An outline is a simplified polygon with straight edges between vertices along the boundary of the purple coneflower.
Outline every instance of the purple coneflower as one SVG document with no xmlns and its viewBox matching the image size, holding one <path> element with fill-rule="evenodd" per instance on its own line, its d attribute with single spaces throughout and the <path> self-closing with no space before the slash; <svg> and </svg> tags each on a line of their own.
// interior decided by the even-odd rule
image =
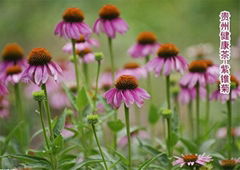
<svg viewBox="0 0 240 170">
<path fill-rule="evenodd" d="M 8 93 L 8 90 L 5 83 L 1 80 L 0 81 L 0 95 L 4 95 Z"/>
<path fill-rule="evenodd" d="M 107 69 L 100 75 L 98 85 L 99 88 L 104 90 L 105 91 L 109 90 L 112 86 L 113 84 L 112 73 L 111 69 Z"/>
<path fill-rule="evenodd" d="M 147 76 L 147 72 L 145 68 L 141 67 L 138 63 L 132 62 L 127 63 L 125 64 L 123 69 L 119 70 L 116 75 L 116 77 L 118 77 L 122 75 L 131 75 L 137 78 L 137 79 L 144 78 Z"/>
<path fill-rule="evenodd" d="M 158 56 L 148 62 L 146 66 L 149 71 L 154 71 L 156 76 L 159 76 L 161 73 L 165 75 L 166 76 L 170 75 L 171 73 L 175 71 L 183 73 L 187 68 L 187 62 L 184 58 L 184 57 L 178 55 L 179 51 L 177 47 L 173 44 L 161 44 L 161 45 L 158 50 L 157 54 Z"/>
<path fill-rule="evenodd" d="M 206 59 L 202 60 L 197 60 L 200 61 L 205 62 L 207 65 L 208 81 L 208 83 L 212 83 L 211 84 L 216 82 L 218 80 L 219 74 L 219 66 L 215 64 L 210 60 L 209 59 Z"/>
<path fill-rule="evenodd" d="M 157 43 L 157 38 L 155 34 L 151 32 L 142 32 L 138 35 L 137 39 L 137 43 L 132 46 L 128 51 L 129 54 L 134 58 L 139 58 L 146 57 L 155 53 L 159 46 L 159 43 Z"/>
<path fill-rule="evenodd" d="M 22 67 L 26 65 L 26 61 L 24 59 L 23 49 L 16 43 L 10 43 L 12 44 L 7 44 L 4 48 L 2 52 L 2 56 L 3 60 L 0 64 L 0 71 L 3 72 L 9 66 L 14 65 L 18 65 Z"/>
<path fill-rule="evenodd" d="M 207 163 L 212 161 L 212 157 L 204 154 L 200 155 L 196 154 L 187 154 L 185 155 L 181 155 L 180 157 L 176 156 L 175 158 L 177 159 L 173 162 L 174 167 L 175 165 L 179 165 L 181 168 L 185 166 L 186 167 L 199 167 L 203 166 Z"/>
<path fill-rule="evenodd" d="M 219 163 L 221 167 L 225 170 L 234 170 L 235 167 L 239 164 L 240 164 L 240 159 L 230 159 L 226 160 L 220 160 Z"/>
<path fill-rule="evenodd" d="M 50 76 L 54 77 L 54 80 L 57 81 L 58 79 L 58 75 L 62 73 L 62 70 L 59 65 L 53 62 L 50 53 L 44 48 L 33 48 L 29 55 L 28 61 L 28 65 L 29 64 L 23 74 L 23 78 L 27 80 L 31 80 L 31 81 L 39 86 L 46 83 Z"/>
<path fill-rule="evenodd" d="M 225 127 L 221 127 L 223 128 L 219 128 L 216 134 L 217 139 L 218 138 L 222 138 L 220 139 L 225 138 L 227 137 L 227 128 Z M 231 136 L 234 137 L 240 137 L 240 126 L 238 127 L 232 128 L 231 132 Z"/>
<path fill-rule="evenodd" d="M 121 34 L 124 34 L 128 29 L 128 24 L 121 18 L 120 17 L 120 12 L 118 8 L 113 5 L 105 5 L 100 9 L 99 13 L 99 17 L 96 21 L 93 28 L 93 31 L 98 34 L 101 32 L 104 32 L 110 38 L 115 38 L 117 32 Z"/>
<path fill-rule="evenodd" d="M 240 86 L 239 81 L 235 76 L 231 75 L 231 79 L 230 77 L 231 83 L 234 86 L 231 86 L 231 100 L 236 100 L 239 96 L 240 98 Z M 218 89 L 213 92 L 211 96 L 211 100 L 217 100 L 222 102 L 223 103 L 227 102 L 229 100 L 229 96 L 228 94 L 224 94 L 220 93 L 220 91 L 219 82 L 217 83 L 218 85 Z"/>
<path fill-rule="evenodd" d="M 5 96 L 2 96 L 1 94 L 0 99 L 0 118 L 4 118 L 8 116 L 9 114 L 9 109 L 8 106 L 9 108 L 9 103 Z"/>
<path fill-rule="evenodd" d="M 84 63 L 88 63 L 96 61 L 95 60 L 95 56 L 91 49 L 89 48 L 84 48 L 86 49 L 78 50 L 77 49 L 76 53 L 79 57 L 80 62 Z"/>
<path fill-rule="evenodd" d="M 63 15 L 63 21 L 62 21 L 59 23 L 57 25 L 55 29 L 55 35 L 69 39 L 79 39 L 80 36 L 89 37 L 92 32 L 90 27 L 85 23 L 83 22 L 84 18 L 84 15 L 82 11 L 78 8 L 69 8 L 67 9 L 66 9 Z"/>
<path fill-rule="evenodd" d="M 5 74 L 4 72 L 2 79 L 3 77 L 3 79 L 6 83 L 10 83 L 14 84 L 19 83 L 22 77 L 22 68 L 18 65 L 11 65 L 13 66 L 8 66 L 6 69 Z"/>
<path fill-rule="evenodd" d="M 109 90 L 104 94 L 104 98 L 106 98 L 108 104 L 112 105 L 115 108 L 119 108 L 123 101 L 127 108 L 128 107 L 133 104 L 136 103 L 138 107 L 141 107 L 143 104 L 145 99 L 149 99 L 151 97 L 150 96 L 144 89 L 140 88 L 138 88 L 138 84 L 137 80 L 134 76 L 126 75 L 121 75 L 116 81 L 115 86 L 116 87 Z"/>
<path fill-rule="evenodd" d="M 80 38 L 76 40 L 75 41 L 75 46 L 76 50 L 82 50 L 87 48 L 91 48 L 95 46 L 99 46 L 99 45 L 98 41 L 92 38 L 87 39 L 85 38 L 83 37 L 85 36 L 80 36 Z M 71 54 L 73 51 L 72 43 L 66 43 L 68 44 L 64 45 L 63 50 L 65 52 Z"/>
</svg>

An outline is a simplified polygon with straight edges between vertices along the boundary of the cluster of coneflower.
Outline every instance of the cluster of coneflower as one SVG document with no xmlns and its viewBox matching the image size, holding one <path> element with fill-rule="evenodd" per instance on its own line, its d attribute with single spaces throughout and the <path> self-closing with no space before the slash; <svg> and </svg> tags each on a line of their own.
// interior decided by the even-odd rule
<svg viewBox="0 0 240 170">
<path fill-rule="evenodd" d="M 175 91 L 177 100 L 183 104 L 187 104 L 191 106 L 194 100 L 196 101 L 196 116 L 191 108 L 189 111 L 189 128 L 192 133 L 191 137 L 197 144 L 201 137 L 203 129 L 200 120 L 200 99 L 206 99 L 206 110 L 205 121 L 210 122 L 210 100 L 215 99 L 227 103 L 228 115 L 228 158 L 219 162 L 220 166 L 227 168 L 233 168 L 240 163 L 240 159 L 232 159 L 232 149 L 233 141 L 231 133 L 232 127 L 232 101 L 240 97 L 240 86 L 239 81 L 235 76 L 231 75 L 231 82 L 232 82 L 230 95 L 225 95 L 220 93 L 219 88 L 211 95 L 209 86 L 214 83 L 218 85 L 219 67 L 210 60 L 206 59 L 201 59 L 195 60 L 188 64 L 187 60 L 179 54 L 179 50 L 173 43 L 159 43 L 156 35 L 151 32 L 142 32 L 138 35 L 136 43 L 128 50 L 129 55 L 136 59 L 145 59 L 145 65 L 143 66 L 135 62 L 126 63 L 122 69 L 116 70 L 113 46 L 113 41 L 116 37 L 118 33 L 123 34 L 128 31 L 128 24 L 121 18 L 119 9 L 113 5 L 104 5 L 99 12 L 99 17 L 96 21 L 92 29 L 84 21 L 85 17 L 83 12 L 78 8 L 70 8 L 66 9 L 62 17 L 62 21 L 58 23 L 55 29 L 55 35 L 65 38 L 70 41 L 63 47 L 63 51 L 73 56 L 69 62 L 56 63 L 52 61 L 52 56 L 46 48 L 34 48 L 30 52 L 26 61 L 23 50 L 19 45 L 14 43 L 6 45 L 2 53 L 0 88 L 0 92 L 1 96 L 0 101 L 0 117 L 5 117 L 9 114 L 8 111 L 9 104 L 6 98 L 10 85 L 14 86 L 15 99 L 19 114 L 19 121 L 26 120 L 23 107 L 20 85 L 21 80 L 31 85 L 27 88 L 32 90 L 34 99 L 37 101 L 46 148 L 49 152 L 49 158 L 52 164 L 52 169 L 58 169 L 58 163 L 53 153 L 51 153 L 51 144 L 56 137 L 54 133 L 52 122 L 52 114 L 50 105 L 58 109 L 66 107 L 71 107 L 72 103 L 60 84 L 62 80 L 72 95 L 76 97 L 82 89 L 93 92 L 85 95 L 92 96 L 91 100 L 93 101 L 91 113 L 86 116 L 83 115 L 77 120 L 84 125 L 85 118 L 90 125 L 101 156 L 103 163 L 105 169 L 110 169 L 110 165 L 103 151 L 96 132 L 96 127 L 99 120 L 98 113 L 106 110 L 105 105 L 99 101 L 100 94 L 98 88 L 106 92 L 102 95 L 108 105 L 114 113 L 113 119 L 113 123 L 119 123 L 117 112 L 122 105 L 124 107 L 126 126 L 126 136 L 128 147 L 128 169 L 133 169 L 132 158 L 131 139 L 135 134 L 131 131 L 129 108 L 136 104 L 140 109 L 143 105 L 145 100 L 149 99 L 158 93 L 152 91 L 151 77 L 151 73 L 154 73 L 156 77 L 161 76 L 165 77 L 166 81 L 166 106 L 161 113 L 166 123 L 167 134 L 166 135 L 166 150 L 170 164 L 169 169 L 173 166 L 186 167 L 197 169 L 213 161 L 212 157 L 206 154 L 194 153 L 173 157 L 174 152 L 172 122 L 174 109 L 174 105 L 172 91 L 171 87 L 172 75 L 178 73 L 183 74 L 177 85 L 180 88 Z M 104 33 L 108 37 L 109 53 L 111 66 L 100 75 L 100 68 L 103 57 L 103 53 L 94 53 L 93 48 L 99 45 L 98 41 L 91 37 L 93 32 L 97 34 Z M 95 61 L 98 63 L 97 67 L 96 82 L 92 91 L 88 73 L 88 64 Z M 138 80 L 147 78 L 147 91 L 139 87 Z M 82 125 L 80 131 L 80 135 L 83 145 L 88 141 L 84 137 L 87 132 Z M 118 133 L 116 131 L 113 135 L 113 149 L 117 150 Z M 67 137 L 72 136 L 72 132 L 62 130 L 62 135 Z M 46 113 L 48 122 L 48 127 L 47 129 L 44 120 L 44 113 Z M 72 123 L 66 122 L 66 126 L 71 127 Z M 77 108 L 74 112 L 81 112 Z M 83 68 L 81 73 L 78 68 Z"/>
</svg>

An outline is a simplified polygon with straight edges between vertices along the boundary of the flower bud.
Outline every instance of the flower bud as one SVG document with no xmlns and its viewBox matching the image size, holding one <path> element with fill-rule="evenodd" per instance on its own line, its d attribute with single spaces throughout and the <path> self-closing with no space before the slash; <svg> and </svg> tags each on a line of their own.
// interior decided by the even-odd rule
<svg viewBox="0 0 240 170">
<path fill-rule="evenodd" d="M 165 110 L 161 110 L 163 111 L 161 112 L 163 117 L 166 118 L 170 118 L 172 114 L 172 111 L 169 109 L 163 109 Z"/>
<path fill-rule="evenodd" d="M 39 102 L 43 101 L 45 98 L 45 94 L 43 90 L 39 90 L 41 91 L 36 91 L 32 93 L 32 95 L 34 99 L 35 100 Z"/>
<path fill-rule="evenodd" d="M 98 115 L 94 114 L 90 115 L 87 116 L 88 123 L 93 125 L 97 123 L 98 121 Z"/>
<path fill-rule="evenodd" d="M 97 61 L 101 61 L 102 60 L 104 55 L 102 54 L 104 53 L 98 52 L 96 53 L 95 54 L 95 60 Z"/>
</svg>

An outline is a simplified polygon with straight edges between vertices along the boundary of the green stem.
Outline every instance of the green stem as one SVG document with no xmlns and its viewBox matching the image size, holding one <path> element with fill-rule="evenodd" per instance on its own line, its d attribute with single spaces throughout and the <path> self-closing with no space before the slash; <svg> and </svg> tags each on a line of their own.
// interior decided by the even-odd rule
<svg viewBox="0 0 240 170">
<path fill-rule="evenodd" d="M 77 88 L 78 91 L 80 88 L 80 82 L 79 75 L 78 64 L 78 60 L 76 54 L 75 44 L 75 40 L 73 38 L 72 41 L 72 51 L 74 63 L 75 73 Z"/>
<path fill-rule="evenodd" d="M 150 95 L 152 94 L 152 86 L 151 83 L 152 85 L 151 79 L 151 75 L 149 71 L 147 74 L 147 89 Z M 145 64 L 147 64 L 150 59 L 150 56 L 146 56 L 145 59 Z"/>
<path fill-rule="evenodd" d="M 199 88 L 199 84 L 197 84 L 196 87 L 196 136 L 197 142 L 200 136 L 200 101 Z"/>
<path fill-rule="evenodd" d="M 43 118 L 42 107 L 42 103 L 39 101 L 38 103 L 40 116 L 42 128 L 43 129 L 43 133 L 46 145 L 47 145 L 48 151 L 50 148 L 50 147 L 47 136 L 45 127 Z"/>
<path fill-rule="evenodd" d="M 98 84 L 99 78 L 101 63 L 101 61 L 98 61 L 97 70 L 96 84 L 95 87 L 96 85 L 95 89 L 94 102 L 94 113 L 96 110 L 96 106 L 97 98 L 98 90 L 98 86 L 99 82 Z"/>
<path fill-rule="evenodd" d="M 168 138 L 167 146 L 168 150 L 168 155 L 170 159 L 172 156 L 171 141 L 172 141 L 171 136 L 171 118 L 167 118 L 167 124 Z"/>
<path fill-rule="evenodd" d="M 48 100 L 48 96 L 46 86 L 46 84 L 42 84 L 42 85 L 41 87 L 44 92 L 45 96 L 44 105 L 47 115 L 48 122 L 50 134 L 50 140 L 52 141 L 54 139 L 52 126 L 51 123 L 51 117 L 50 108 Z"/>
<path fill-rule="evenodd" d="M 96 132 L 95 126 L 96 125 L 92 124 L 92 127 L 95 139 L 100 153 L 103 160 L 104 166 L 106 170 L 108 170 L 108 169 L 105 158 L 100 145 Z"/>
<path fill-rule="evenodd" d="M 206 93 L 207 91 L 206 98 L 206 121 L 207 127 L 209 122 L 209 118 L 210 114 L 209 116 L 210 108 L 210 99 L 209 101 L 210 95 L 210 91 L 209 84 L 207 84 L 206 87 Z"/>
<path fill-rule="evenodd" d="M 131 156 L 131 141 L 130 128 L 129 113 L 129 108 L 124 104 L 125 115 L 126 123 L 126 129 L 128 141 L 128 164 L 129 170 L 131 170 L 132 165 Z"/>
<path fill-rule="evenodd" d="M 228 158 L 231 159 L 232 157 L 232 153 L 233 141 L 232 132 L 231 134 L 232 128 L 232 111 L 231 96 L 231 92 L 230 90 L 229 99 L 227 102 L 228 118 L 228 125 L 227 129 L 228 143 L 228 148 L 229 146 L 228 153 Z"/>
<path fill-rule="evenodd" d="M 188 110 L 189 124 L 190 129 L 189 130 L 191 134 L 191 138 L 194 139 L 194 127 L 193 120 L 193 116 L 192 111 L 193 113 L 192 105 L 192 101 L 190 101 L 188 105 Z"/>
<path fill-rule="evenodd" d="M 84 63 L 83 61 L 83 71 L 85 79 L 86 87 L 90 88 L 89 87 L 89 78 L 88 71 L 88 67 L 87 63 Z"/>
<path fill-rule="evenodd" d="M 114 80 L 115 69 L 114 60 L 113 50 L 112 43 L 112 39 L 110 38 L 108 38 L 109 53 L 110 55 L 111 64 L 112 78 L 113 82 Z"/>
<path fill-rule="evenodd" d="M 167 76 L 166 77 L 166 90 L 167 104 L 167 108 L 171 110 L 171 106 L 170 93 L 170 75 L 169 75 Z"/>
</svg>

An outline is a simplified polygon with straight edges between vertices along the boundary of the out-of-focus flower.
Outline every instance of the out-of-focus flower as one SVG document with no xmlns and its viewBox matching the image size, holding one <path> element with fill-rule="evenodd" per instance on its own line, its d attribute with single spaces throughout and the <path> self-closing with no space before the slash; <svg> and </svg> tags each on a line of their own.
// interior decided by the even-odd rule
<svg viewBox="0 0 240 170">
<path fill-rule="evenodd" d="M 180 91 L 178 95 L 178 101 L 182 103 L 183 104 L 187 104 L 191 101 L 195 99 L 196 95 L 196 88 L 194 87 L 190 88 L 186 86 L 184 86 L 180 84 Z M 200 94 L 199 92 L 201 98 L 204 99 L 205 99 L 206 95 L 206 89 L 204 87 L 200 87 L 199 90 L 200 90 Z"/>
<path fill-rule="evenodd" d="M 80 62 L 87 63 L 94 62 L 95 60 L 95 56 L 91 49 L 90 48 L 86 48 L 82 50 L 77 50 L 76 52 L 79 57 Z"/>
<path fill-rule="evenodd" d="M 223 128 L 219 128 L 216 134 L 216 137 L 219 138 L 226 138 L 227 136 L 227 128 L 225 127 L 221 127 Z M 232 128 L 231 133 L 232 136 L 235 137 L 240 137 L 240 127 L 234 127 L 236 128 Z"/>
<path fill-rule="evenodd" d="M 0 69 L 1 73 L 9 66 L 16 65 L 20 65 L 18 66 L 24 67 L 26 65 L 26 61 L 24 59 L 24 52 L 22 48 L 16 43 L 10 43 L 12 44 L 7 44 L 4 48 L 2 52 L 2 57 L 3 59 L 1 63 L 0 64 Z"/>
<path fill-rule="evenodd" d="M 200 61 L 205 62 L 207 65 L 207 72 L 209 73 L 208 76 L 208 82 L 210 83 L 214 83 L 218 80 L 219 76 L 219 74 L 220 70 L 219 72 L 219 66 L 213 63 L 211 60 L 207 59 L 202 59 L 204 60 L 197 60 Z"/>
<path fill-rule="evenodd" d="M 179 156 L 181 157 L 175 156 L 176 160 L 173 163 L 174 166 L 177 165 L 181 167 L 196 167 L 203 166 L 207 163 L 212 161 L 212 157 L 204 154 L 200 155 L 196 154 L 187 154 L 183 155 Z"/>
<path fill-rule="evenodd" d="M 96 113 L 99 114 L 106 112 L 105 111 L 105 107 L 103 103 L 99 102 L 98 101 L 96 108 L 97 106 L 97 110 Z"/>
<path fill-rule="evenodd" d="M 74 127 L 71 120 L 71 116 L 69 114 L 66 118 L 65 126 L 63 130 L 62 128 L 61 134 L 65 139 L 68 138 L 72 137 L 73 135 L 74 137 L 74 133 L 70 130 L 67 128 L 73 128 Z"/>
<path fill-rule="evenodd" d="M 7 99 L 6 100 L 6 96 L 2 96 L 1 94 L 0 99 L 0 118 L 4 118 L 8 116 L 9 114 L 9 103 Z"/>
<path fill-rule="evenodd" d="M 120 17 L 120 12 L 118 8 L 113 5 L 105 5 L 100 9 L 99 14 L 99 18 L 95 22 L 93 29 L 94 32 L 98 34 L 101 32 L 103 32 L 110 38 L 115 38 L 117 32 L 121 34 L 124 34 L 128 29 L 128 24 L 121 18 Z"/>
<path fill-rule="evenodd" d="M 236 100 L 239 96 L 240 98 L 240 86 L 239 81 L 235 76 L 231 75 L 230 82 L 231 80 L 231 100 Z M 218 81 L 217 85 L 218 83 L 218 89 L 213 92 L 210 98 L 212 100 L 217 100 L 222 102 L 223 103 L 224 103 L 229 100 L 229 96 L 228 94 L 224 94 L 220 93 L 220 86 Z"/>
<path fill-rule="evenodd" d="M 137 40 L 137 41 L 133 46 L 132 45 L 128 51 L 129 55 L 133 57 L 134 58 L 140 58 L 145 57 L 151 55 L 153 55 L 157 50 L 159 46 L 159 43 L 157 43 L 157 38 L 155 34 L 151 32 L 142 32 L 138 35 Z"/>
<path fill-rule="evenodd" d="M 239 59 L 240 59 L 240 37 L 239 37 L 236 45 L 231 47 L 231 54 L 232 58 Z"/>
<path fill-rule="evenodd" d="M 11 65 L 13 66 L 8 66 L 6 69 L 5 73 L 2 76 L 2 77 L 5 82 L 6 83 L 10 83 L 14 84 L 19 83 L 22 77 L 22 68 L 18 65 Z"/>
<path fill-rule="evenodd" d="M 98 41 L 92 38 L 87 39 L 85 38 L 83 37 L 85 36 L 80 36 L 80 38 L 74 41 L 76 42 L 75 46 L 76 50 L 83 50 L 87 48 L 91 48 L 95 46 L 99 46 L 99 45 Z M 73 49 L 72 48 L 72 43 L 66 43 L 68 44 L 64 45 L 63 50 L 65 52 L 71 54 Z"/>
<path fill-rule="evenodd" d="M 116 87 L 109 90 L 104 94 L 104 98 L 106 98 L 108 104 L 115 108 L 119 108 L 122 103 L 122 102 L 128 107 L 133 104 L 136 103 L 137 106 L 140 107 L 143 105 L 145 99 L 149 99 L 151 97 L 150 96 L 144 89 L 140 88 L 138 88 L 138 84 L 137 80 L 134 76 L 126 75 L 121 75 L 116 81 L 115 86 Z"/>
<path fill-rule="evenodd" d="M 8 90 L 6 86 L 5 82 L 3 82 L 2 78 L 0 81 L 0 95 L 4 95 L 8 93 Z"/>
<path fill-rule="evenodd" d="M 138 63 L 132 62 L 128 63 L 127 62 L 124 66 L 124 68 L 118 71 L 116 75 L 116 77 L 118 77 L 122 75 L 131 75 L 137 78 L 137 79 L 144 78 L 147 76 L 147 70 L 143 67 L 141 67 Z"/>
<path fill-rule="evenodd" d="M 239 164 L 240 164 L 240 159 L 236 159 L 232 158 L 233 159 L 225 160 L 220 160 L 219 163 L 221 167 L 225 170 L 234 170 L 235 167 Z"/>
<path fill-rule="evenodd" d="M 66 9 L 63 15 L 63 21 L 59 22 L 56 27 L 55 30 L 54 34 L 67 39 L 79 39 L 80 36 L 89 37 L 92 32 L 90 27 L 83 21 L 84 19 L 84 15 L 82 11 L 78 8 L 70 8 Z"/>
<path fill-rule="evenodd" d="M 146 131 L 142 130 L 136 130 L 132 132 L 131 133 L 130 135 L 132 139 L 140 138 L 141 139 L 149 139 L 150 137 L 148 133 Z M 120 148 L 122 148 L 126 146 L 128 142 L 128 140 L 127 136 L 124 136 L 120 138 L 118 144 Z M 133 139 L 132 142 L 134 142 Z"/>
<path fill-rule="evenodd" d="M 204 86 L 208 83 L 212 83 L 213 79 L 212 80 L 212 75 L 207 71 L 208 67 L 207 63 L 199 60 L 194 60 L 196 61 L 192 61 L 189 66 L 189 72 L 187 73 L 181 78 L 180 83 L 184 86 L 189 86 L 187 87 L 191 88 L 195 87 L 198 84 L 200 86 L 206 87 Z"/>
<path fill-rule="evenodd" d="M 58 79 L 58 75 L 62 73 L 62 70 L 59 65 L 53 62 L 50 53 L 44 48 L 34 48 L 30 53 L 28 59 L 28 65 L 26 69 L 23 74 L 24 81 L 25 80 L 30 80 L 34 83 L 39 86 L 46 83 L 49 78 L 50 77 L 54 77 L 54 80 L 57 81 Z"/>
<path fill-rule="evenodd" d="M 187 56 L 191 57 L 192 58 L 202 59 L 203 58 L 212 54 L 214 50 L 212 45 L 208 43 L 204 43 L 206 44 L 200 44 L 191 46 L 187 48 L 187 53 L 186 51 Z"/>
<path fill-rule="evenodd" d="M 112 74 L 112 73 L 110 69 L 107 69 L 100 75 L 98 84 L 99 88 L 104 90 L 105 91 L 109 90 L 112 86 L 113 85 Z"/>
<path fill-rule="evenodd" d="M 165 75 L 165 76 L 169 75 L 173 72 L 176 71 L 182 73 L 187 69 L 188 65 L 187 66 L 187 62 L 184 58 L 184 57 L 178 55 L 179 51 L 175 45 L 171 44 L 161 44 L 161 45 L 158 50 L 157 54 L 158 56 L 151 60 L 147 63 L 146 68 L 150 71 L 154 71 L 156 76 L 159 76 L 161 73 Z"/>
</svg>

